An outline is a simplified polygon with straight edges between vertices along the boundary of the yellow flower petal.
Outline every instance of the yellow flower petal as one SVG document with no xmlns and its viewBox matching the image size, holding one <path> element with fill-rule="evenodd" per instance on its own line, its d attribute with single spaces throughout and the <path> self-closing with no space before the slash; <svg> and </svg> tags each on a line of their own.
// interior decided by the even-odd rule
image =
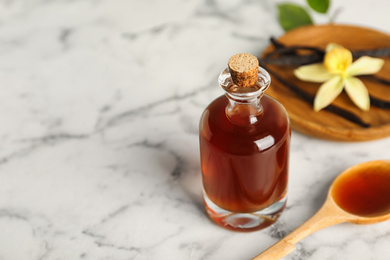
<svg viewBox="0 0 390 260">
<path fill-rule="evenodd" d="M 294 70 L 294 75 L 301 80 L 305 81 L 316 82 L 324 82 L 334 76 L 326 69 L 326 67 L 321 63 L 317 63 L 315 64 L 305 65 L 298 68 Z"/>
<path fill-rule="evenodd" d="M 362 75 L 370 74 L 374 74 L 381 70 L 382 67 L 384 63 L 383 59 L 369 57 L 367 56 L 363 56 L 350 65 L 348 69 L 347 68 L 347 73 L 349 76 Z"/>
<path fill-rule="evenodd" d="M 343 90 L 344 80 L 339 76 L 335 76 L 322 84 L 317 92 L 314 102 L 314 111 L 318 111 L 329 105 L 342 91 Z"/>
<path fill-rule="evenodd" d="M 358 107 L 364 111 L 368 111 L 370 107 L 370 103 L 369 94 L 363 82 L 359 79 L 355 77 L 350 77 L 345 79 L 345 88 L 346 92 L 351 99 Z"/>
<path fill-rule="evenodd" d="M 352 55 L 351 51 L 345 48 L 341 47 L 342 48 L 336 47 L 334 48 L 333 48 L 325 54 L 324 59 L 324 64 L 327 69 L 332 73 L 343 74 L 346 70 L 352 63 L 353 58 Z"/>
</svg>

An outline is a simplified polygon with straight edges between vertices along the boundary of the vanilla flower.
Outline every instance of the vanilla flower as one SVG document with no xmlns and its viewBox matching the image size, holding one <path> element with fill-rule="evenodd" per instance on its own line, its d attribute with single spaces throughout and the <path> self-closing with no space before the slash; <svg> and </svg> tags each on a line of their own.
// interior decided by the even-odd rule
<svg viewBox="0 0 390 260">
<path fill-rule="evenodd" d="M 370 105 L 370 101 L 368 91 L 363 82 L 354 76 L 361 75 L 374 74 L 381 70 L 384 63 L 382 59 L 365 56 L 362 57 L 353 62 L 352 53 L 347 49 L 339 45 L 332 43 L 327 45 L 323 63 L 319 63 L 302 66 L 296 69 L 293 73 L 301 80 L 306 81 L 323 83 L 318 90 L 314 102 L 314 110 L 318 111 L 329 105 L 342 91 L 345 88 L 346 93 L 355 104 L 361 109 L 368 112 Z"/>
</svg>

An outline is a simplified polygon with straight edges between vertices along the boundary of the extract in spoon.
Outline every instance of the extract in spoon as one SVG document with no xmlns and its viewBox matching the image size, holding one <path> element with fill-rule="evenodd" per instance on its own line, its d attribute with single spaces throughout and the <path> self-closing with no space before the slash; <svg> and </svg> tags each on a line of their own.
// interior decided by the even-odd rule
<svg viewBox="0 0 390 260">
<path fill-rule="evenodd" d="M 352 214 L 364 217 L 372 217 L 390 213 L 390 171 L 389 167 L 367 167 L 360 171 L 351 171 L 342 175 L 335 180 L 332 191 L 332 196 L 337 205 L 344 210 Z"/>
</svg>

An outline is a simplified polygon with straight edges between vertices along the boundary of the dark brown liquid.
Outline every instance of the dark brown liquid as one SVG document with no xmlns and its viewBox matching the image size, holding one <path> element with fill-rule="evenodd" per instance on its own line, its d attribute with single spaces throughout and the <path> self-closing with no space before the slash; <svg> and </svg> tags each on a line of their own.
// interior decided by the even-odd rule
<svg viewBox="0 0 390 260">
<path fill-rule="evenodd" d="M 230 117 L 240 124 L 234 123 L 226 116 L 225 109 L 228 102 L 226 96 L 221 96 L 208 106 L 203 114 L 200 125 L 200 135 L 201 165 L 203 177 L 203 186 L 208 197 L 217 205 L 226 210 L 234 212 L 254 212 L 262 209 L 274 203 L 286 194 L 288 175 L 288 159 L 290 136 L 291 132 L 284 108 L 278 103 L 268 96 L 263 96 L 261 100 L 263 111 L 261 115 L 257 117 L 258 123 L 252 125 L 242 126 L 248 119 L 250 107 L 244 105 L 236 107 L 237 111 Z"/>
<path fill-rule="evenodd" d="M 356 215 L 368 217 L 371 216 L 376 216 L 390 212 L 390 170 L 385 168 L 375 168 L 360 172 L 353 172 L 350 174 L 346 174 L 337 179 L 333 186 L 332 195 L 336 203 L 343 209 L 348 212 Z"/>
</svg>

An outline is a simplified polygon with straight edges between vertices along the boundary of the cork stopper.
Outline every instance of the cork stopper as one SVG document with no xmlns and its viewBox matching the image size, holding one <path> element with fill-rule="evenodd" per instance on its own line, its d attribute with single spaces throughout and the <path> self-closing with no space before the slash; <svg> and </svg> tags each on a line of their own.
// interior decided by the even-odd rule
<svg viewBox="0 0 390 260">
<path fill-rule="evenodd" d="M 258 78 L 258 68 L 259 64 L 258 59 L 254 56 L 250 54 L 246 53 L 242 53 L 232 56 L 229 60 L 228 65 L 233 82 L 237 85 L 241 87 L 248 87 L 253 86 L 257 82 Z"/>
</svg>

